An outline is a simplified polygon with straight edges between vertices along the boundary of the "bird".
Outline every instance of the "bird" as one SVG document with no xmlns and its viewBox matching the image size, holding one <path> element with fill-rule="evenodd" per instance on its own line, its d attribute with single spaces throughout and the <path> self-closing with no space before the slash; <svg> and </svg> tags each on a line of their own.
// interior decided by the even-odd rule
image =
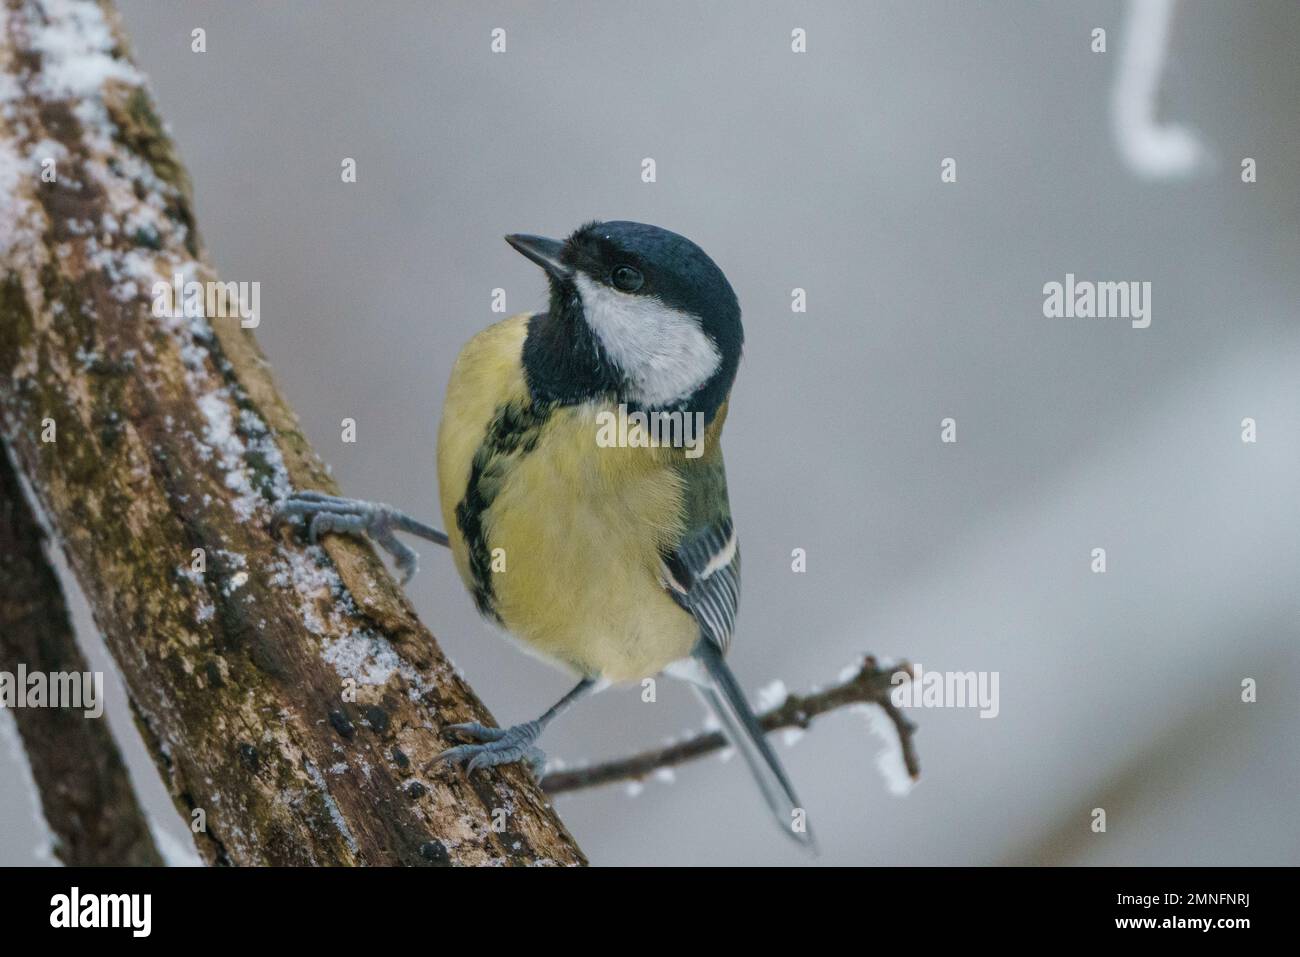
<svg viewBox="0 0 1300 957">
<path fill-rule="evenodd" d="M 396 536 L 402 531 L 447 547 L 478 611 L 533 651 L 577 677 L 577 685 L 540 717 L 502 729 L 466 722 L 445 729 L 453 745 L 438 757 L 468 770 L 524 761 L 540 776 L 546 759 L 536 741 L 547 726 L 589 693 L 664 673 L 688 682 L 715 716 L 730 745 L 742 755 L 780 829 L 805 848 L 816 850 L 807 815 L 726 660 L 733 639 L 740 594 L 740 556 L 720 439 L 745 340 L 738 297 L 720 267 L 695 242 L 662 227 L 629 221 L 592 221 L 561 240 L 526 234 L 508 234 L 505 242 L 543 270 L 550 290 L 547 309 L 506 318 L 482 330 L 463 347 L 451 371 L 437 442 L 439 497 L 445 532 L 389 505 L 300 490 L 281 503 L 280 514 L 305 523 L 312 543 L 328 532 L 367 536 L 392 556 L 406 583 L 417 569 L 417 554 Z M 666 442 L 598 442 L 598 431 L 611 417 L 681 426 Z M 699 428 L 694 449 L 679 440 L 693 423 Z"/>
</svg>

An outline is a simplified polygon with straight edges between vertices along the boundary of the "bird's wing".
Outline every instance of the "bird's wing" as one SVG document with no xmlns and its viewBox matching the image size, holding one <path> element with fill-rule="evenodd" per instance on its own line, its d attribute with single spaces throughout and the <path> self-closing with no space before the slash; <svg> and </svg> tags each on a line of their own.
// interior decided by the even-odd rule
<svg viewBox="0 0 1300 957">
<path fill-rule="evenodd" d="M 724 467 L 715 432 L 713 444 L 700 459 L 684 460 L 680 469 L 684 489 L 683 502 L 685 534 L 663 558 L 663 584 L 676 602 L 697 620 L 702 636 L 725 655 L 733 634 L 740 595 L 740 553 L 729 506 Z"/>
<path fill-rule="evenodd" d="M 733 635 L 740 591 L 740 556 L 732 521 L 728 518 L 721 522 L 689 533 L 673 552 L 664 558 L 664 582 L 674 600 L 697 620 L 702 634 L 725 655 Z"/>
</svg>

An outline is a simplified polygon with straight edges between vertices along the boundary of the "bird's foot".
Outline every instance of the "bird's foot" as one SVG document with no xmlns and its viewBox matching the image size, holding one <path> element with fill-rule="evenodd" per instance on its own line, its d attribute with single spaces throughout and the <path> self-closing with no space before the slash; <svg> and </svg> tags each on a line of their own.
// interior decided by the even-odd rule
<svg viewBox="0 0 1300 957">
<path fill-rule="evenodd" d="M 541 777 L 546 761 L 545 753 L 533 743 L 540 734 L 541 726 L 536 720 L 502 729 L 474 723 L 451 725 L 446 730 L 459 738 L 468 739 L 473 742 L 455 746 L 438 755 L 438 759 L 454 764 L 465 764 L 467 771 L 523 761 L 528 763 L 537 777 Z"/>
<path fill-rule="evenodd" d="M 337 497 L 314 491 L 299 491 L 280 503 L 276 513 L 277 522 L 299 515 L 307 521 L 308 537 L 312 544 L 316 544 L 322 534 L 333 532 L 371 538 L 373 542 L 392 556 L 402 576 L 402 585 L 407 584 L 418 570 L 418 554 L 396 537 L 395 530 L 402 526 L 403 514 L 385 504 Z"/>
</svg>

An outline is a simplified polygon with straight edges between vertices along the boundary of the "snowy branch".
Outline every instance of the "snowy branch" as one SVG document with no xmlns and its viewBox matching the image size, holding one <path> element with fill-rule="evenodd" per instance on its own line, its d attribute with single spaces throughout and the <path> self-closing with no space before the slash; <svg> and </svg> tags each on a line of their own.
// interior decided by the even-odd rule
<svg viewBox="0 0 1300 957">
<path fill-rule="evenodd" d="M 759 715 L 760 725 L 769 733 L 784 729 L 808 729 L 816 717 L 841 708 L 879 706 L 893 725 L 901 747 L 903 764 L 909 779 L 916 780 L 921 772 L 913 738 L 916 728 L 890 699 L 891 688 L 912 677 L 912 666 L 905 662 L 882 668 L 873 656 L 867 656 L 850 677 L 829 688 L 816 690 L 805 695 L 788 694 L 783 702 Z M 627 780 L 640 780 L 661 769 L 673 767 L 727 747 L 727 742 L 720 731 L 711 731 L 662 747 L 623 758 L 585 767 L 557 770 L 545 775 L 541 785 L 550 795 Z"/>
<path fill-rule="evenodd" d="M 1207 154 L 1205 146 L 1194 132 L 1183 125 L 1160 122 L 1157 116 L 1161 85 L 1166 63 L 1176 0 L 1129 0 L 1124 24 L 1119 64 L 1111 99 L 1112 126 L 1120 154 L 1133 172 L 1153 178 L 1175 178 L 1188 175 L 1204 165 Z"/>
<path fill-rule="evenodd" d="M 270 528 L 276 504 L 293 488 L 337 488 L 277 388 L 257 343 L 208 261 L 197 231 L 189 181 L 107 0 L 11 0 L 0 6 L 0 432 L 80 584 L 128 690 L 145 741 L 206 862 L 243 865 L 581 864 L 585 858 L 526 771 L 512 766 L 467 775 L 447 767 L 418 782 L 413 771 L 453 742 L 440 732 L 448 723 L 492 721 L 369 547 L 336 535 L 307 548 Z M 163 296 L 175 281 L 185 296 Z"/>
<path fill-rule="evenodd" d="M 55 856 L 67 866 L 160 865 L 162 861 L 133 790 L 122 757 L 105 720 L 87 720 L 80 710 L 60 707 L 18 708 L 11 710 Z M 0 672 L 15 674 L 22 668 L 47 674 L 89 673 L 89 666 L 77 645 L 60 585 L 43 549 L 43 535 L 4 449 L 0 446 Z"/>
</svg>

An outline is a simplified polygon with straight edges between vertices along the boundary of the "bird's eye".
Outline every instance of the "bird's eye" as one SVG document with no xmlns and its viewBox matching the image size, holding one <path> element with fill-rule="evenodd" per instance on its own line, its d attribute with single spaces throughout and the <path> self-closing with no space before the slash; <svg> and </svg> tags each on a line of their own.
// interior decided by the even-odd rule
<svg viewBox="0 0 1300 957">
<path fill-rule="evenodd" d="M 633 292 L 640 288 L 644 281 L 643 275 L 635 268 L 625 265 L 620 265 L 614 269 L 611 275 L 611 282 L 618 289 L 624 292 Z"/>
</svg>

